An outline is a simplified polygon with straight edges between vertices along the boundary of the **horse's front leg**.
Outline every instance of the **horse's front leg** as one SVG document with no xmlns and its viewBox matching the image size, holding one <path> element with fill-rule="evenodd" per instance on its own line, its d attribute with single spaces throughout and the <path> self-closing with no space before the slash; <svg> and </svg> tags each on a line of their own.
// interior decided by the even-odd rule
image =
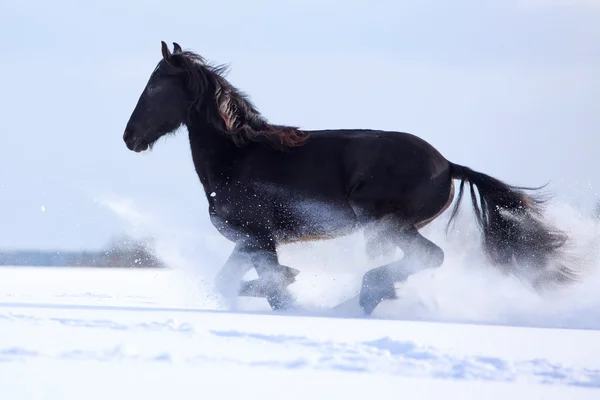
<svg viewBox="0 0 600 400">
<path fill-rule="evenodd" d="M 242 296 L 265 297 L 273 310 L 282 310 L 291 306 L 293 299 L 287 287 L 295 281 L 295 277 L 300 271 L 279 264 L 275 247 L 269 243 L 262 243 L 256 240 L 238 242 L 229 258 L 217 276 L 216 283 L 217 288 L 225 297 L 230 298 L 237 295 Z M 243 283 L 243 277 L 253 266 L 260 278 Z"/>
</svg>

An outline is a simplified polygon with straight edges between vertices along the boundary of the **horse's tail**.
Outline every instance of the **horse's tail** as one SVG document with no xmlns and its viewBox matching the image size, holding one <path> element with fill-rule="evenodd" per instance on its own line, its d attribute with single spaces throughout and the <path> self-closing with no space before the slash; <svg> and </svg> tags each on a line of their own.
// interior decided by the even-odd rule
<svg viewBox="0 0 600 400">
<path fill-rule="evenodd" d="M 541 188 L 526 188 L 510 186 L 495 178 L 460 165 L 450 163 L 451 178 L 461 180 L 458 198 L 448 224 L 455 218 L 463 193 L 465 181 L 469 182 L 474 211 L 479 225 L 483 232 L 483 245 L 492 262 L 507 272 L 527 278 L 537 288 L 549 284 L 563 284 L 577 281 L 577 274 L 572 268 L 560 263 L 553 268 L 549 265 L 552 260 L 559 260 L 564 256 L 563 252 L 568 238 L 566 234 L 550 226 L 543 220 L 542 207 L 544 200 L 525 193 L 525 190 L 537 190 Z M 480 205 L 477 204 L 476 189 L 479 195 Z"/>
</svg>

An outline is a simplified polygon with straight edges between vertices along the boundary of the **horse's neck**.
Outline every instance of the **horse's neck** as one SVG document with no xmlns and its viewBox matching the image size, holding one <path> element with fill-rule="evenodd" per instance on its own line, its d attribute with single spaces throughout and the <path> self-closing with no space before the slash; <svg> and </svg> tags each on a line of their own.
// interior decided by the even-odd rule
<svg viewBox="0 0 600 400">
<path fill-rule="evenodd" d="M 197 173 L 206 191 L 209 193 L 227 182 L 228 175 L 228 170 L 234 161 L 234 159 L 240 151 L 233 143 L 230 139 L 226 137 L 209 124 L 201 120 L 188 123 L 188 128 L 189 138 L 194 165 Z"/>
</svg>

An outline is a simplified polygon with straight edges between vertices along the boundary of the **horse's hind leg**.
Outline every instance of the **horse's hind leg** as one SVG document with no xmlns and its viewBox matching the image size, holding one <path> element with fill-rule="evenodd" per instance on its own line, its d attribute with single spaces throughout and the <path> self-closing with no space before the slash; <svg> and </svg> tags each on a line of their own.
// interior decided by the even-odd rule
<svg viewBox="0 0 600 400">
<path fill-rule="evenodd" d="M 403 259 L 369 270 L 364 276 L 358 302 L 366 314 L 371 314 L 381 301 L 396 298 L 394 283 L 406 280 L 409 276 L 423 269 L 439 267 L 443 263 L 444 254 L 441 248 L 420 234 L 415 226 L 411 226 L 394 234 L 398 244 L 402 248 L 404 255 Z"/>
<path fill-rule="evenodd" d="M 389 239 L 389 234 L 388 229 L 384 221 L 375 220 L 366 225 L 364 229 L 364 237 L 366 244 L 365 250 L 368 257 L 372 260 L 376 258 L 385 256 L 386 257 L 394 254 L 396 250 L 396 244 Z"/>
</svg>

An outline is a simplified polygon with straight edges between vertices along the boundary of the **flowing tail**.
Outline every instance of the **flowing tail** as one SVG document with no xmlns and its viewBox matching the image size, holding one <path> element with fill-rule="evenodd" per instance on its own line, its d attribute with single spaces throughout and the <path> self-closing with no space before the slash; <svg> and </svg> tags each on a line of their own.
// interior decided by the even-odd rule
<svg viewBox="0 0 600 400">
<path fill-rule="evenodd" d="M 537 289 L 550 284 L 565 284 L 577 281 L 578 275 L 575 270 L 560 262 L 566 255 L 564 251 L 568 238 L 566 234 L 550 226 L 543 221 L 542 208 L 544 201 L 540 198 L 525 193 L 526 190 L 536 190 L 541 188 L 526 188 L 510 186 L 493 177 L 474 171 L 467 167 L 450 163 L 452 179 L 461 180 L 458 198 L 448 224 L 456 217 L 463 193 L 465 182 L 469 182 L 474 211 L 479 225 L 483 232 L 483 247 L 493 263 L 502 267 L 505 272 L 527 278 Z M 551 267 L 551 262 L 558 259 L 558 264 Z M 480 200 L 480 206 L 477 202 L 476 189 Z"/>
</svg>

